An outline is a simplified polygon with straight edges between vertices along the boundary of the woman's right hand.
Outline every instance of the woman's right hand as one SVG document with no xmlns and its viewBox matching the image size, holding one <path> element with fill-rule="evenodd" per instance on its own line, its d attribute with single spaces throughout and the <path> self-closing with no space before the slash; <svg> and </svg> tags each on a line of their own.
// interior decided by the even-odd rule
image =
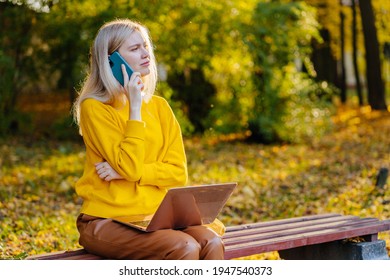
<svg viewBox="0 0 390 280">
<path fill-rule="evenodd" d="M 122 64 L 121 66 L 124 79 L 124 86 L 126 94 L 130 104 L 130 114 L 129 119 L 136 120 L 141 120 L 142 93 L 144 86 L 141 76 L 142 75 L 138 72 L 134 72 L 129 79 L 125 66 Z"/>
<path fill-rule="evenodd" d="M 119 179 L 123 179 L 123 177 L 119 174 L 112 168 L 108 162 L 104 161 L 105 162 L 99 162 L 95 163 L 95 168 L 98 175 L 102 180 L 109 181 Z"/>
</svg>

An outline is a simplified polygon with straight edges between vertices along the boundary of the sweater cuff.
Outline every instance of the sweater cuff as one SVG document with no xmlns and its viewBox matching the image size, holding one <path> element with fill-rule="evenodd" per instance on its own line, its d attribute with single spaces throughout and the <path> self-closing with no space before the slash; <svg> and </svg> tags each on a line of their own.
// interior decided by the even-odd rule
<svg viewBox="0 0 390 280">
<path fill-rule="evenodd" d="M 157 180 L 157 172 L 156 165 L 152 163 L 148 163 L 150 164 L 144 164 L 144 169 L 143 174 L 140 180 L 140 185 L 147 185 L 155 183 Z"/>
</svg>

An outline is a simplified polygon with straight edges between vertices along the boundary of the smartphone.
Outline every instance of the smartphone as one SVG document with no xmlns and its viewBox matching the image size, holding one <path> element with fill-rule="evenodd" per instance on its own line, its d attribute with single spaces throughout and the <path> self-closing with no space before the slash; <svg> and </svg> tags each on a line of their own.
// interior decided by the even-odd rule
<svg viewBox="0 0 390 280">
<path fill-rule="evenodd" d="M 128 75 L 130 79 L 133 72 L 134 72 L 125 60 L 119 53 L 120 52 L 116 51 L 109 55 L 109 60 L 110 66 L 114 76 L 123 87 L 124 85 L 124 79 L 122 70 L 121 65 L 124 64 Z"/>
</svg>

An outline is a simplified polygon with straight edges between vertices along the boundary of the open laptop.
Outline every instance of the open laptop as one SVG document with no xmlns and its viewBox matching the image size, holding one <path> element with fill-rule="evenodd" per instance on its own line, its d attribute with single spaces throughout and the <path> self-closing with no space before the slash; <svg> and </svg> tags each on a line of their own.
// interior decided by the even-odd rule
<svg viewBox="0 0 390 280">
<path fill-rule="evenodd" d="M 213 184 L 205 185 L 170 188 L 167 192 L 157 210 L 153 215 L 141 216 L 143 215 L 133 216 L 116 217 L 112 220 L 146 232 L 150 232 L 162 229 L 178 229 L 190 226 L 212 223 L 220 212 L 228 199 L 237 185 L 237 183 L 233 182 L 231 183 Z"/>
</svg>

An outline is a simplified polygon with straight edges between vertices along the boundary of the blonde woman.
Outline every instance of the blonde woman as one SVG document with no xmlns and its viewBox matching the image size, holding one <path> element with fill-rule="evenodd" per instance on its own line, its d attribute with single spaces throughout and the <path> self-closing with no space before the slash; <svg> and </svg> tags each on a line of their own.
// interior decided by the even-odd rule
<svg viewBox="0 0 390 280">
<path fill-rule="evenodd" d="M 220 236 L 225 228 L 218 220 L 212 226 L 194 226 L 179 230 L 168 229 L 149 233 L 145 233 L 113 221 L 111 218 L 118 216 L 128 216 L 154 213 L 169 187 L 185 186 L 187 179 L 187 162 L 180 127 L 168 103 L 161 97 L 154 95 L 157 81 L 156 63 L 150 38 L 147 29 L 141 24 L 126 19 L 109 22 L 103 25 L 98 32 L 91 50 L 90 71 L 73 109 L 75 119 L 78 125 L 86 147 L 86 161 L 83 175 L 76 184 L 76 192 L 84 201 L 76 224 L 80 234 L 79 242 L 88 252 L 112 259 L 224 259 L 224 247 Z M 135 72 L 130 77 L 122 66 L 124 87 L 115 79 L 110 68 L 108 56 L 117 50 Z"/>
</svg>

